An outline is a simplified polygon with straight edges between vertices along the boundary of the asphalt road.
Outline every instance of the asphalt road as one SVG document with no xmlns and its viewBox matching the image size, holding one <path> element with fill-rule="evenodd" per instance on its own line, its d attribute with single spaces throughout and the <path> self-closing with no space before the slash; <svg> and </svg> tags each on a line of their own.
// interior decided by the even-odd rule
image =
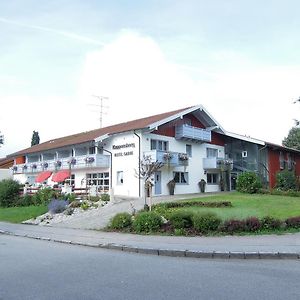
<svg viewBox="0 0 300 300">
<path fill-rule="evenodd" d="M 300 299 L 300 261 L 294 260 L 213 260 L 152 256 L 109 250 L 62 244 L 19 237 L 0 235 L 0 300 L 17 299 L 150 299 L 263 299 Z"/>
</svg>

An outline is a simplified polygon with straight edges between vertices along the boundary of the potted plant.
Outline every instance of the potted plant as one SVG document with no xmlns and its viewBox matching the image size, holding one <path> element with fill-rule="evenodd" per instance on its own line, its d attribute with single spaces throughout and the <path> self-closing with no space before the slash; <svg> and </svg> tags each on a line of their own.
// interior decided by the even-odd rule
<svg viewBox="0 0 300 300">
<path fill-rule="evenodd" d="M 201 179 L 198 184 L 201 192 L 202 193 L 206 192 L 205 191 L 206 181 L 203 179 Z"/>
<path fill-rule="evenodd" d="M 174 192 L 176 183 L 174 179 L 174 178 L 168 182 L 167 185 L 169 190 L 169 194 L 172 195 L 174 195 Z"/>
</svg>

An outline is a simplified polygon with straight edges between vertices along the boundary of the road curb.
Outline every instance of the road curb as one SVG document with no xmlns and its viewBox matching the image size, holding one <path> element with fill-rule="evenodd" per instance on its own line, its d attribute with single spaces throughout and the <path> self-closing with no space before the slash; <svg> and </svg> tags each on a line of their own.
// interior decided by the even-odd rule
<svg viewBox="0 0 300 300">
<path fill-rule="evenodd" d="M 0 230 L 0 234 L 33 239 L 65 244 L 72 245 L 89 247 L 105 249 L 110 250 L 116 250 L 125 252 L 134 253 L 153 255 L 161 256 L 178 257 L 194 258 L 203 259 L 224 259 L 228 260 L 247 259 L 257 259 L 272 260 L 285 259 L 296 260 L 300 259 L 300 253 L 290 252 L 234 252 L 208 251 L 194 250 L 166 249 L 152 248 L 138 247 L 126 245 L 112 243 L 96 244 L 98 243 L 76 241 L 53 238 L 36 236 L 31 234 L 24 234 L 16 233 L 8 231 Z"/>
</svg>

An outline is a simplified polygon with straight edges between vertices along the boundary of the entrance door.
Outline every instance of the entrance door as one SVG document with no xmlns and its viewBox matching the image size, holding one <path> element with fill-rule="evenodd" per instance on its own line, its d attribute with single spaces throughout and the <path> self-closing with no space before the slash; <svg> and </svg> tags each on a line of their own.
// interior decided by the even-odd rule
<svg viewBox="0 0 300 300">
<path fill-rule="evenodd" d="M 157 195 L 161 194 L 161 171 L 157 171 L 159 172 L 155 172 L 155 195 Z"/>
<path fill-rule="evenodd" d="M 231 190 L 236 190 L 236 183 L 237 177 L 237 173 L 231 173 Z"/>
</svg>

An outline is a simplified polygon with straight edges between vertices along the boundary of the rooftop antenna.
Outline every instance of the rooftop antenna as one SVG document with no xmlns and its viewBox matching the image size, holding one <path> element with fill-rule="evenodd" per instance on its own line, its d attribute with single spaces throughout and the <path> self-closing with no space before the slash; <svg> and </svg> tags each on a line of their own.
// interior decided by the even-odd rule
<svg viewBox="0 0 300 300">
<path fill-rule="evenodd" d="M 91 96 L 94 97 L 100 100 L 100 104 L 89 104 L 91 105 L 99 107 L 99 114 L 100 128 L 102 128 L 103 114 L 107 114 L 102 110 L 108 108 L 108 106 L 104 106 L 103 104 L 103 100 L 108 100 L 109 98 L 109 97 L 94 95 Z"/>
</svg>

